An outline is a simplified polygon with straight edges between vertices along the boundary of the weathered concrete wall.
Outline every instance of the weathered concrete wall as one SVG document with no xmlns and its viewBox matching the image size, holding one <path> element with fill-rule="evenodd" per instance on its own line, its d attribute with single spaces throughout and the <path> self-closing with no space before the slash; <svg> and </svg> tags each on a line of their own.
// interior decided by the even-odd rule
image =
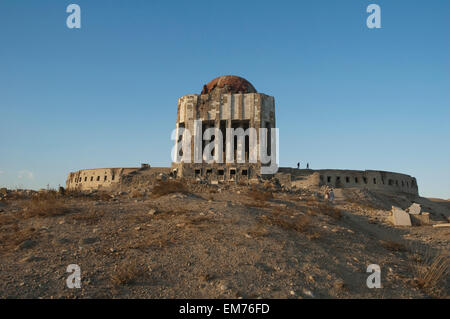
<svg viewBox="0 0 450 319">
<path fill-rule="evenodd" d="M 237 163 L 229 164 L 198 164 L 192 163 L 188 164 L 182 163 L 184 164 L 172 164 L 172 170 L 177 169 L 177 176 L 190 177 L 207 181 L 211 183 L 220 182 L 227 182 L 231 181 L 242 182 L 246 182 L 257 178 L 260 174 L 260 166 L 257 164 L 241 164 Z"/>
<path fill-rule="evenodd" d="M 246 154 L 245 163 L 225 163 L 226 155 L 226 128 L 253 128 L 257 129 L 257 139 L 259 144 L 259 128 L 276 128 L 275 115 L 275 102 L 273 97 L 259 93 L 223 93 L 220 91 L 214 91 L 207 94 L 197 95 L 193 94 L 184 96 L 178 99 L 177 128 L 185 128 L 192 134 L 191 147 L 191 163 L 172 163 L 172 169 L 176 169 L 177 176 L 194 177 L 217 180 L 223 180 L 248 179 L 255 178 L 260 171 L 261 163 L 249 163 L 249 153 Z M 200 120 L 204 129 L 211 127 L 220 129 L 223 136 L 223 141 L 222 158 L 224 163 L 195 163 L 194 158 L 194 141 L 196 133 L 194 129 L 194 120 Z M 182 142 L 180 139 L 176 144 Z"/>
<path fill-rule="evenodd" d="M 140 168 L 100 168 L 98 169 L 87 169 L 69 173 L 68 177 L 66 181 L 66 188 L 70 190 L 81 190 L 81 191 L 97 189 L 106 189 L 117 184 L 122 176 L 138 170 Z"/>
<path fill-rule="evenodd" d="M 326 185 L 337 188 L 363 188 L 393 193 L 406 193 L 418 195 L 418 187 L 416 179 L 409 175 L 391 172 L 368 170 L 364 171 L 352 170 L 332 170 L 328 169 L 322 170 L 315 170 L 288 168 L 280 168 L 279 173 L 291 174 L 291 187 L 305 188 L 313 186 L 319 186 Z"/>
</svg>

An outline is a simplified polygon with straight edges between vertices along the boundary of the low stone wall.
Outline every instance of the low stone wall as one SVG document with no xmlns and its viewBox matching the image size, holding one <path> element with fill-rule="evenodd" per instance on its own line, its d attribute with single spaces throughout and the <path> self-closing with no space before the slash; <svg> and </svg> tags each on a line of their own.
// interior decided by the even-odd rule
<svg viewBox="0 0 450 319">
<path fill-rule="evenodd" d="M 151 186 L 159 175 L 176 175 L 185 177 L 198 178 L 211 182 L 250 181 L 255 173 L 254 168 L 244 164 L 228 166 L 212 166 L 198 165 L 180 167 L 174 165 L 170 168 L 166 167 L 116 168 L 87 169 L 69 173 L 66 183 L 66 189 L 83 191 L 96 190 L 107 190 L 117 185 L 130 186 Z M 280 168 L 275 176 L 282 185 L 288 188 L 303 188 L 318 187 L 326 185 L 336 188 L 355 188 L 368 189 L 392 193 L 405 193 L 418 195 L 418 186 L 415 178 L 405 174 L 390 172 L 368 170 L 364 171 L 350 170 L 333 170 L 329 169 L 319 170 L 287 168 Z M 175 173 L 177 168 L 187 169 L 187 171 Z"/>
<path fill-rule="evenodd" d="M 144 166 L 140 168 L 114 168 L 86 169 L 70 173 L 66 182 L 66 188 L 69 190 L 89 191 L 94 190 L 109 190 L 120 186 L 125 188 L 130 187 L 136 187 L 153 185 L 160 175 L 164 175 L 168 176 L 171 172 L 171 169 L 166 167 L 156 167 Z"/>
<path fill-rule="evenodd" d="M 336 170 L 332 169 L 316 170 L 305 169 L 283 168 L 279 168 L 279 174 L 291 174 L 291 187 L 304 188 L 315 186 L 321 186 L 326 185 L 337 188 L 361 188 L 393 193 L 405 193 L 418 195 L 418 187 L 416 178 L 405 174 L 382 171 L 367 170 L 363 171 L 353 170 Z"/>
<path fill-rule="evenodd" d="M 98 189 L 96 190 L 107 189 L 113 186 L 119 182 L 122 176 L 130 173 L 139 170 L 139 168 L 101 168 L 97 169 L 87 169 L 81 170 L 74 172 L 69 173 L 68 177 L 66 181 L 66 189 L 71 190 L 77 190 L 84 191 Z"/>
</svg>

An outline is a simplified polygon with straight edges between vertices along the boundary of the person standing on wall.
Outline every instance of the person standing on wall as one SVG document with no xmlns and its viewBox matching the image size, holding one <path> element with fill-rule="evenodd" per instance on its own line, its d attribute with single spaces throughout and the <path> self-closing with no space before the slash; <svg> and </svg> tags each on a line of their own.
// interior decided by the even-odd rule
<svg viewBox="0 0 450 319">
<path fill-rule="evenodd" d="M 331 188 L 329 192 L 329 198 L 330 202 L 333 202 L 334 200 L 334 192 L 332 188 Z"/>
</svg>

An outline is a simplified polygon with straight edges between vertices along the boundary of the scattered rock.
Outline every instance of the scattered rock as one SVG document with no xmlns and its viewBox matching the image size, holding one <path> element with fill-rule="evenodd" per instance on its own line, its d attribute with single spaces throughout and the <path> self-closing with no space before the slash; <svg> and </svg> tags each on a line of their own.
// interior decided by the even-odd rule
<svg viewBox="0 0 450 319">
<path fill-rule="evenodd" d="M 416 203 L 413 203 L 408 209 L 409 214 L 415 215 L 419 215 L 421 211 L 421 205 Z"/>
<path fill-rule="evenodd" d="M 344 280 L 340 279 L 338 279 L 334 281 L 333 286 L 336 289 L 341 289 L 343 288 L 345 284 Z"/>
<path fill-rule="evenodd" d="M 429 217 L 430 213 L 426 212 L 423 213 L 419 215 L 410 215 L 411 220 L 412 224 L 417 225 L 429 225 L 430 223 L 430 219 Z"/>
<path fill-rule="evenodd" d="M 436 224 L 432 226 L 434 227 L 450 227 L 450 223 L 439 223 L 441 224 Z"/>
<path fill-rule="evenodd" d="M 88 238 L 83 238 L 81 242 L 83 244 L 92 244 L 98 241 L 98 238 L 96 237 L 86 237 Z"/>
<path fill-rule="evenodd" d="M 66 244 L 70 243 L 70 240 L 66 238 L 61 238 L 56 241 L 61 244 Z"/>
<path fill-rule="evenodd" d="M 35 241 L 31 240 L 25 240 L 25 241 L 21 243 L 18 247 L 18 249 L 26 249 L 34 247 L 37 243 Z"/>
<path fill-rule="evenodd" d="M 396 226 L 411 226 L 411 222 L 410 215 L 406 212 L 398 207 L 392 206 L 392 214 L 390 217 L 390 221 Z"/>
<path fill-rule="evenodd" d="M 303 289 L 303 294 L 309 297 L 314 298 L 314 296 L 313 292 L 307 289 Z"/>
<path fill-rule="evenodd" d="M 220 283 L 219 285 L 219 289 L 223 291 L 225 291 L 229 289 L 229 286 L 225 283 Z"/>
</svg>

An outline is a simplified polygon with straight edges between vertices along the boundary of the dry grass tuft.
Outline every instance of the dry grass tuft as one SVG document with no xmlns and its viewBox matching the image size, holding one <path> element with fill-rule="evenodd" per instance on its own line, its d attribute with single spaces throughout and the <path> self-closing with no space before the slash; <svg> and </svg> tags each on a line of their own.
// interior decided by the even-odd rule
<svg viewBox="0 0 450 319">
<path fill-rule="evenodd" d="M 112 283 L 116 286 L 128 285 L 134 283 L 140 277 L 144 274 L 144 271 L 138 266 L 136 262 L 127 262 L 120 265 L 115 268 L 111 277 Z"/>
<path fill-rule="evenodd" d="M 98 192 L 92 193 L 83 192 L 78 190 L 67 190 L 64 196 L 70 198 L 75 198 L 79 200 L 94 201 L 109 201 L 112 199 L 111 194 L 105 191 Z"/>
<path fill-rule="evenodd" d="M 123 249 L 137 249 L 143 251 L 150 249 L 154 250 L 155 249 L 160 249 L 167 248 L 177 242 L 177 235 L 176 231 L 167 231 L 156 233 L 146 234 L 142 237 L 132 241 L 131 245 L 125 245 Z M 128 236 L 132 238 L 132 235 Z"/>
<path fill-rule="evenodd" d="M 101 220 L 105 213 L 102 211 L 98 211 L 94 209 L 90 209 L 86 212 L 82 212 L 78 214 L 72 216 L 72 220 L 85 223 L 85 224 L 92 225 L 97 223 Z"/>
<path fill-rule="evenodd" d="M 43 191 L 40 191 L 32 196 L 34 200 L 42 201 L 51 200 L 55 200 L 59 198 L 60 196 L 57 191 L 53 190 L 47 190 Z"/>
<path fill-rule="evenodd" d="M 317 232 L 313 232 L 308 234 L 307 235 L 308 239 L 313 240 L 321 238 L 321 233 Z"/>
<path fill-rule="evenodd" d="M 141 192 L 137 190 L 133 190 L 130 195 L 132 199 L 133 198 L 141 198 L 145 197 L 145 192 Z"/>
<path fill-rule="evenodd" d="M 381 241 L 382 246 L 388 250 L 393 251 L 406 251 L 408 250 L 406 246 L 404 244 L 390 240 L 385 240 L 387 241 Z"/>
<path fill-rule="evenodd" d="M 300 216 L 291 220 L 288 220 L 283 217 L 279 215 L 273 215 L 271 216 L 263 216 L 260 221 L 264 224 L 273 226 L 277 226 L 283 229 L 287 230 L 291 230 L 299 232 L 305 232 L 310 229 L 311 223 L 311 219 L 309 216 L 303 215 Z"/>
<path fill-rule="evenodd" d="M 268 235 L 269 233 L 269 231 L 260 223 L 258 223 L 258 224 L 247 231 L 247 234 L 253 238 L 264 237 Z"/>
<path fill-rule="evenodd" d="M 327 215 L 331 217 L 336 220 L 338 220 L 342 218 L 343 214 L 341 210 L 329 204 L 325 204 L 321 203 L 316 206 L 316 207 L 308 209 L 308 214 L 313 215 L 317 214 L 318 213 L 323 215 Z"/>
<path fill-rule="evenodd" d="M 202 281 L 207 282 L 209 282 L 215 278 L 214 275 L 212 275 L 208 273 L 203 273 L 199 275 L 199 279 Z"/>
<path fill-rule="evenodd" d="M 185 215 L 187 215 L 191 213 L 189 210 L 180 208 L 174 208 L 169 210 L 165 210 L 160 208 L 158 208 L 158 214 L 152 216 L 152 219 L 157 220 L 165 220 L 169 219 L 173 220 L 174 217 L 179 217 Z"/>
<path fill-rule="evenodd" d="M 180 193 L 187 194 L 189 193 L 185 185 L 182 183 L 178 181 L 168 180 L 170 181 L 163 181 L 157 182 L 159 183 L 153 187 L 152 193 L 154 197 L 158 197 L 173 193 Z"/>
<path fill-rule="evenodd" d="M 273 199 L 273 195 L 272 192 L 257 190 L 259 189 L 253 189 L 249 191 L 248 191 L 247 195 L 252 199 L 256 201 L 263 202 L 269 201 L 269 200 Z"/>
<path fill-rule="evenodd" d="M 0 227 L 5 226 L 12 224 L 16 224 L 18 221 L 18 219 L 10 215 L 0 215 Z"/>
<path fill-rule="evenodd" d="M 26 241 L 35 239 L 38 235 L 34 228 L 29 228 L 20 230 L 18 226 L 14 225 L 13 229 L 8 229 L 8 231 L 2 232 L 0 236 L 0 251 L 4 252 L 13 250 L 17 248 L 21 244 Z"/>
<path fill-rule="evenodd" d="M 24 203 L 23 209 L 23 214 L 25 218 L 40 217 L 51 217 L 64 215 L 70 212 L 70 209 L 65 205 L 64 200 L 60 198 L 44 197 L 38 197 L 30 200 Z"/>
<path fill-rule="evenodd" d="M 30 196 L 22 192 L 16 191 L 12 191 L 7 194 L 7 199 L 10 200 L 25 200 L 30 198 Z"/>
<path fill-rule="evenodd" d="M 433 294 L 433 292 L 440 291 L 445 285 L 445 281 L 447 280 L 450 273 L 450 256 L 448 251 L 442 251 L 433 252 L 430 248 L 426 248 L 423 252 L 416 250 L 413 255 L 411 266 L 412 272 L 414 276 L 413 285 L 426 292 Z"/>
<path fill-rule="evenodd" d="M 212 218 L 207 216 L 188 216 L 190 217 L 186 217 L 185 220 L 186 224 L 191 225 L 200 225 L 211 222 Z"/>
</svg>

